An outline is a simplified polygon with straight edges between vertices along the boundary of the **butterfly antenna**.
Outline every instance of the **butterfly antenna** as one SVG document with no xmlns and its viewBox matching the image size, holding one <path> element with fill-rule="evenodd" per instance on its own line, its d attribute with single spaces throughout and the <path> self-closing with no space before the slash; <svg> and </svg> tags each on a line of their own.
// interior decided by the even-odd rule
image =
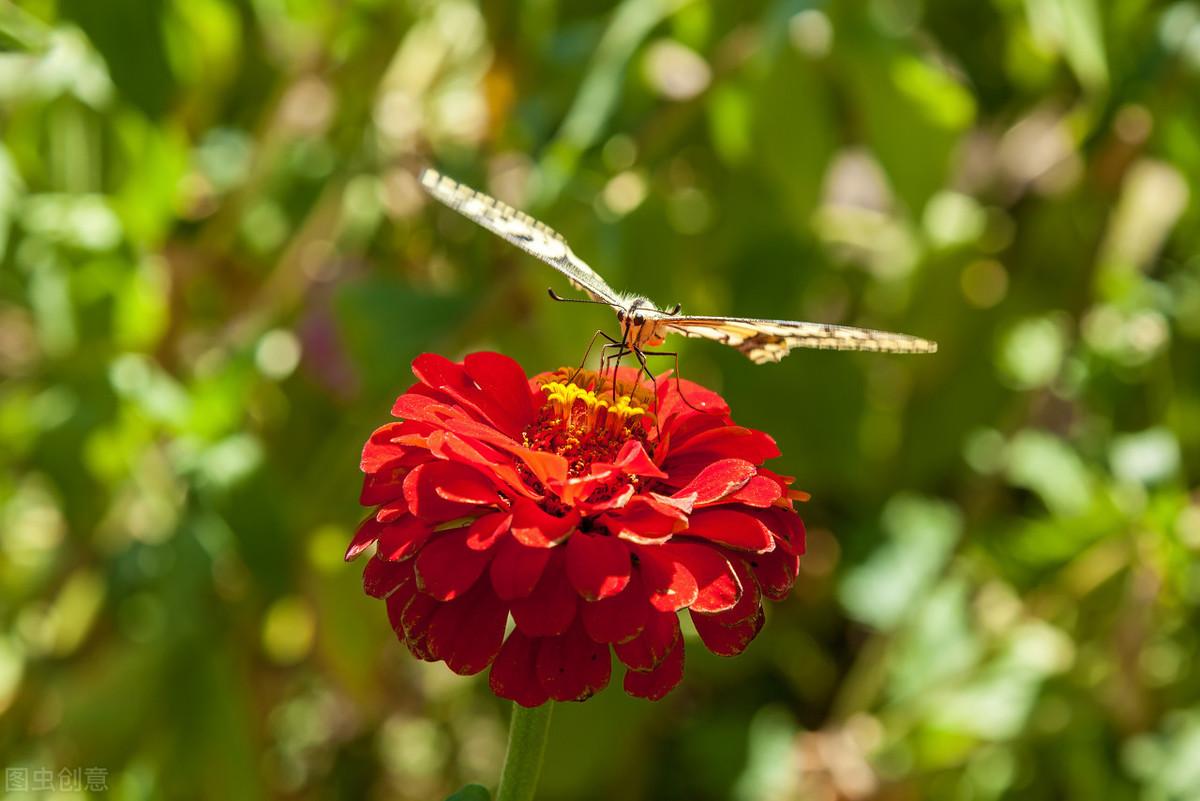
<svg viewBox="0 0 1200 801">
<path fill-rule="evenodd" d="M 579 303 L 597 305 L 604 305 L 613 308 L 617 308 L 614 304 L 601 300 L 577 298 L 566 298 L 559 295 L 551 287 L 547 291 L 550 298 L 556 302 Z"/>
</svg>

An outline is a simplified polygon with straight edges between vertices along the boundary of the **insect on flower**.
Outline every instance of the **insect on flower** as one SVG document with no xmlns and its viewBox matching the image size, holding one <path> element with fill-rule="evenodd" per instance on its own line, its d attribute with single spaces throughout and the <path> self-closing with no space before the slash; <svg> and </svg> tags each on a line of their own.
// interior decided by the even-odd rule
<svg viewBox="0 0 1200 801">
<path fill-rule="evenodd" d="M 602 349 L 614 351 L 607 357 L 618 364 L 623 356 L 632 354 L 647 374 L 646 355 L 677 356 L 672 352 L 649 352 L 646 348 L 661 345 L 670 334 L 710 339 L 738 349 L 756 363 L 778 362 L 793 348 L 871 351 L 893 353 L 935 353 L 938 343 L 914 336 L 855 327 L 809 322 L 751 318 L 683 315 L 679 304 L 669 310 L 658 309 L 648 298 L 614 291 L 597 272 L 576 256 L 562 236 L 550 227 L 492 197 L 461 184 L 431 169 L 425 169 L 419 180 L 430 196 L 558 270 L 577 288 L 588 294 L 592 302 L 613 307 L 622 331 L 619 339 L 598 331 L 609 343 Z M 552 299 L 567 300 L 550 291 Z"/>
</svg>

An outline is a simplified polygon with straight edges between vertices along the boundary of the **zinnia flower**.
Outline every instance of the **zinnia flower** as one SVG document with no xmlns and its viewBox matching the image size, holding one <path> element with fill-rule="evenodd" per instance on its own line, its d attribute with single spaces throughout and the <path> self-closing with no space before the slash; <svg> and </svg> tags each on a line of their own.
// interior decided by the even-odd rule
<svg viewBox="0 0 1200 801">
<path fill-rule="evenodd" d="M 721 397 L 691 382 L 669 379 L 640 383 L 632 368 L 611 375 L 564 370 L 527 379 L 519 364 L 497 353 L 475 353 L 458 363 L 427 353 L 412 363 L 418 382 L 397 399 L 391 414 L 401 419 L 376 429 L 364 448 L 362 504 L 377 508 L 356 531 L 346 559 L 377 546 L 363 573 L 366 593 L 385 600 L 392 627 L 414 655 L 468 676 L 491 666 L 490 684 L 495 694 L 527 706 L 586 698 L 608 685 L 613 653 L 625 667 L 624 689 L 632 695 L 658 700 L 674 687 L 683 675 L 684 650 L 678 613 L 686 609 L 704 645 L 719 656 L 743 652 L 763 625 L 762 597 L 780 601 L 792 589 L 804 543 L 804 528 L 791 503 L 805 495 L 788 488 L 792 481 L 761 466 L 780 452 L 768 434 L 735 425 Z"/>
</svg>

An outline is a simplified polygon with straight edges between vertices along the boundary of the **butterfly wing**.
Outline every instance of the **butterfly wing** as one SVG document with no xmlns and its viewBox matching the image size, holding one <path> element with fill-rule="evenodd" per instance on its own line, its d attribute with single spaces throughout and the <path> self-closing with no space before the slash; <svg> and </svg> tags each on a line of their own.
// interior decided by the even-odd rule
<svg viewBox="0 0 1200 801">
<path fill-rule="evenodd" d="M 494 198 L 457 182 L 431 169 L 425 169 L 420 176 L 421 186 L 435 199 L 558 270 L 568 278 L 575 287 L 587 293 L 592 299 L 612 304 L 618 303 L 619 295 L 591 268 L 574 254 L 562 236 L 548 226 Z"/>
<path fill-rule="evenodd" d="M 937 351 L 937 342 L 908 335 L 855 327 L 807 322 L 724 317 L 683 316 L 668 319 L 662 326 L 667 332 L 710 339 L 736 348 L 758 364 L 781 360 L 793 348 L 840 350 L 855 350 L 894 353 L 933 353 Z"/>
</svg>

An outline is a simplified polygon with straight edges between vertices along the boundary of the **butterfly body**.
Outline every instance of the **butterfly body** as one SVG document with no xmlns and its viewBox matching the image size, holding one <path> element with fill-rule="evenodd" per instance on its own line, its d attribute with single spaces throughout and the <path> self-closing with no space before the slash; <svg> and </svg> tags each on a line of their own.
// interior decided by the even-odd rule
<svg viewBox="0 0 1200 801">
<path fill-rule="evenodd" d="M 623 307 L 619 307 L 616 313 L 618 322 L 622 327 L 622 340 L 626 348 L 636 351 L 663 344 L 668 333 L 665 324 L 672 316 L 668 313 L 656 308 L 654 304 L 646 298 L 635 296 L 626 296 L 618 299 L 623 302 Z"/>
<path fill-rule="evenodd" d="M 938 343 L 909 335 L 855 327 L 811 322 L 752 318 L 682 315 L 679 305 L 666 312 L 644 297 L 616 292 L 595 271 L 573 253 L 562 236 L 544 224 L 498 200 L 456 182 L 428 168 L 420 176 L 421 185 L 432 197 L 558 270 L 595 302 L 613 307 L 622 328 L 621 344 L 640 358 L 646 348 L 661 345 L 670 334 L 710 339 L 735 348 L 758 364 L 780 361 L 793 347 L 832 350 L 855 350 L 895 353 L 935 353 Z"/>
</svg>

